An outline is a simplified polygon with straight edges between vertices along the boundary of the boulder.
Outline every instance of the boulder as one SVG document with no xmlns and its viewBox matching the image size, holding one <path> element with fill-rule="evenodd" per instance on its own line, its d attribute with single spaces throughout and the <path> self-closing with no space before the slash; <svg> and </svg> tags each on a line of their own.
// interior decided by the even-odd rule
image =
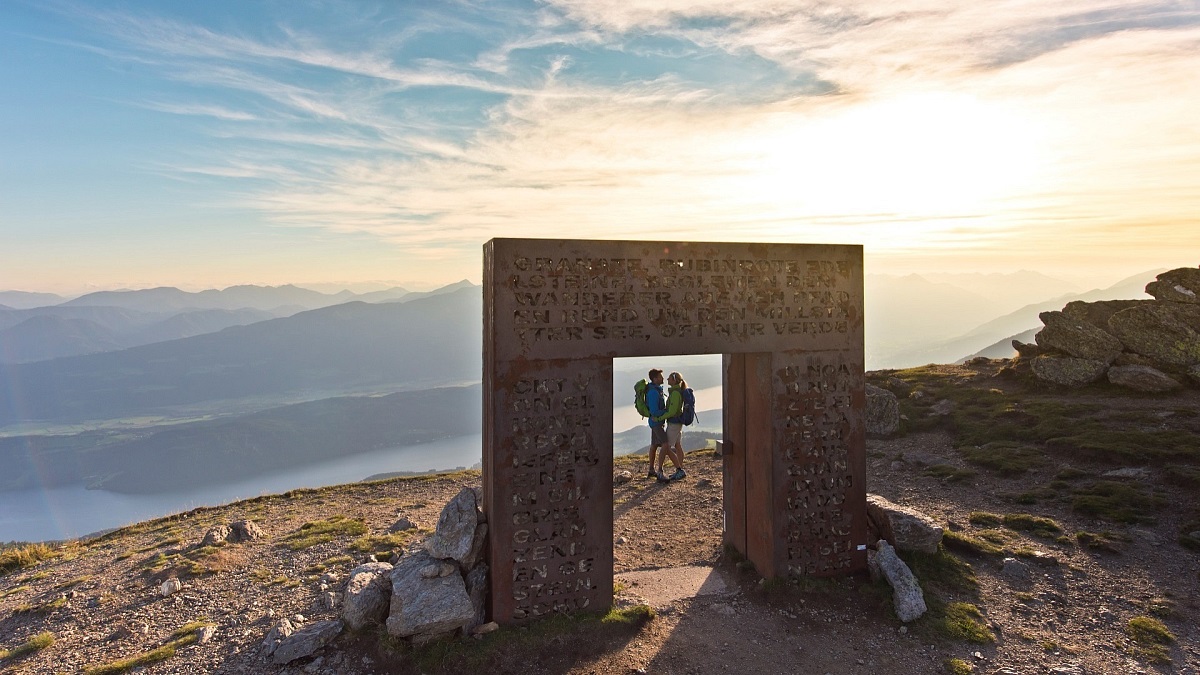
<svg viewBox="0 0 1200 675">
<path fill-rule="evenodd" d="M 1145 290 L 1150 295 L 1162 301 L 1192 304 L 1200 304 L 1200 268 L 1177 268 L 1158 275 L 1155 281 L 1148 284 Z"/>
<path fill-rule="evenodd" d="M 401 516 L 387 529 L 387 533 L 393 533 L 412 530 L 419 529 L 419 524 L 407 517 Z"/>
<path fill-rule="evenodd" d="M 1100 361 L 1053 354 L 1043 354 L 1031 360 L 1031 368 L 1036 377 L 1044 381 L 1067 386 L 1079 386 L 1092 383 L 1101 378 L 1107 370 L 1108 364 L 1104 361 Z"/>
<path fill-rule="evenodd" d="M 439 517 L 435 534 L 425 541 L 425 549 L 436 558 L 451 558 L 463 562 L 469 559 L 475 547 L 477 538 L 477 530 L 482 520 L 477 504 L 477 495 L 472 488 L 463 488 L 443 509 Z"/>
<path fill-rule="evenodd" d="M 1026 359 L 1033 358 L 1042 353 L 1041 347 L 1034 343 L 1024 343 L 1015 339 L 1011 341 L 1012 348 L 1016 351 L 1018 356 Z"/>
<path fill-rule="evenodd" d="M 1141 365 L 1130 365 L 1126 366 L 1114 366 L 1109 369 L 1107 374 L 1109 381 L 1113 384 L 1126 387 L 1140 392 L 1151 393 L 1157 393 L 1171 391 L 1182 387 L 1181 383 L 1158 370 L 1149 366 Z"/>
<path fill-rule="evenodd" d="M 327 620 L 313 623 L 295 631 L 280 641 L 273 652 L 273 662 L 280 665 L 289 663 L 295 660 L 310 656 L 328 644 L 341 633 L 343 626 L 342 622 L 338 620 Z"/>
<path fill-rule="evenodd" d="M 390 611 L 386 624 L 388 633 L 395 637 L 406 637 L 439 635 L 469 626 L 475 620 L 476 612 L 463 580 L 456 566 L 435 558 L 425 552 L 403 557 L 391 572 L 392 592 Z"/>
<path fill-rule="evenodd" d="M 1155 302 L 1151 300 L 1105 300 L 1103 301 L 1073 301 L 1066 304 L 1061 312 L 1069 318 L 1088 323 L 1112 335 L 1109 319 L 1116 312 L 1143 304 Z"/>
<path fill-rule="evenodd" d="M 391 597 L 391 580 L 389 575 L 393 568 L 391 564 L 380 562 L 363 564 L 351 571 L 342 600 L 342 618 L 350 629 L 356 631 L 384 623 L 388 615 Z"/>
<path fill-rule="evenodd" d="M 865 421 L 867 434 L 875 436 L 885 436 L 895 433 L 899 427 L 899 405 L 897 397 L 892 392 L 868 383 L 866 387 L 866 400 Z"/>
<path fill-rule="evenodd" d="M 231 526 L 232 531 L 227 538 L 227 541 L 234 543 L 240 543 L 261 538 L 266 535 L 257 524 L 249 520 L 242 520 L 233 523 Z"/>
<path fill-rule="evenodd" d="M 897 555 L 895 549 L 883 540 L 877 542 L 875 560 L 881 573 L 893 589 L 893 598 L 895 611 L 898 618 L 905 623 L 915 620 L 924 614 L 927 609 L 920 586 L 910 569 Z"/>
<path fill-rule="evenodd" d="M 290 620 L 286 618 L 282 619 L 269 631 L 262 644 L 262 651 L 265 657 L 273 654 L 282 641 L 292 634 L 295 629 Z"/>
<path fill-rule="evenodd" d="M 473 630 L 486 622 L 486 605 L 488 589 L 488 573 L 489 569 L 486 564 L 479 564 L 466 575 L 465 581 L 467 592 L 474 609 L 474 618 L 465 628 Z"/>
<path fill-rule="evenodd" d="M 201 543 L 202 546 L 216 546 L 225 543 L 232 532 L 232 528 L 227 525 L 220 524 L 214 526 L 207 531 Z"/>
<path fill-rule="evenodd" d="M 633 480 L 633 473 L 627 470 L 622 470 L 613 475 L 613 485 L 620 485 L 628 483 Z"/>
<path fill-rule="evenodd" d="M 1160 369 L 1173 370 L 1185 370 L 1193 365 L 1200 364 L 1200 305 L 1158 302 L 1139 305 L 1113 314 L 1109 321 L 1113 332 L 1129 350 L 1151 358 Z"/>
<path fill-rule="evenodd" d="M 172 577 L 162 583 L 160 587 L 160 593 L 164 598 L 182 590 L 182 583 L 178 578 Z"/>
<path fill-rule="evenodd" d="M 1035 341 L 1040 347 L 1054 350 L 1078 358 L 1111 363 L 1123 349 L 1121 341 L 1107 332 L 1087 322 L 1070 317 L 1062 311 L 1047 311 L 1038 316 L 1046 326 L 1035 335 Z"/>
<path fill-rule="evenodd" d="M 869 521 L 874 531 L 901 551 L 919 551 L 927 553 L 935 553 L 943 535 L 943 528 L 931 518 L 915 510 L 895 504 L 878 495 L 867 494 L 867 512 Z"/>
</svg>

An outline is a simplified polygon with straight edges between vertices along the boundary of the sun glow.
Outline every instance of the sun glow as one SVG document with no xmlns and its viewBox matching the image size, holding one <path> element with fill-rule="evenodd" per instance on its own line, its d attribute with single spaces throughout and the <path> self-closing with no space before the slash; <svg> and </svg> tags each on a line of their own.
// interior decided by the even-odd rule
<svg viewBox="0 0 1200 675">
<path fill-rule="evenodd" d="M 914 235 L 930 239 L 921 243 L 937 246 L 938 233 L 969 227 L 971 220 L 993 212 L 998 202 L 1019 200 L 1039 191 L 1043 131 L 1029 114 L 1010 105 L 992 103 L 964 94 L 924 93 L 863 103 L 849 107 L 828 107 L 813 115 L 778 114 L 735 149 L 743 160 L 742 173 L 734 182 L 747 200 L 774 204 L 774 208 L 802 218 L 852 214 L 889 223 L 865 227 L 863 235 L 877 245 L 912 241 Z"/>
</svg>

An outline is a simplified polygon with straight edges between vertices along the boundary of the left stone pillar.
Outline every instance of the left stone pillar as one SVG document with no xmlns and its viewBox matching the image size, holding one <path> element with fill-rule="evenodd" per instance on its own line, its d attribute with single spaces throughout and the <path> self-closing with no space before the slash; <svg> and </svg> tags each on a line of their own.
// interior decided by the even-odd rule
<svg viewBox="0 0 1200 675">
<path fill-rule="evenodd" d="M 603 611 L 611 606 L 613 588 L 612 435 L 612 359 L 557 361 L 518 361 L 501 368 L 496 380 L 485 384 L 485 408 L 496 433 L 486 434 L 484 454 L 489 480 L 484 498 L 489 521 L 491 572 L 491 617 L 499 623 L 516 623 L 558 612 Z"/>
</svg>

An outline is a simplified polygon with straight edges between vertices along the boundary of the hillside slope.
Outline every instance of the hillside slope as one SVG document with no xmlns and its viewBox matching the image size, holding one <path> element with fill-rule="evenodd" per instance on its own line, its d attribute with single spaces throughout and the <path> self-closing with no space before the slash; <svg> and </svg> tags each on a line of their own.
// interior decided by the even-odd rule
<svg viewBox="0 0 1200 675">
<path fill-rule="evenodd" d="M 807 579 L 798 585 L 766 582 L 721 549 L 721 463 L 709 450 L 687 455 L 688 478 L 664 486 L 639 478 L 613 488 L 616 575 L 660 568 L 669 586 L 673 569 L 699 565 L 729 581 L 728 593 L 662 602 L 648 623 L 553 621 L 415 650 L 381 638 L 379 633 L 344 634 L 312 659 L 281 668 L 264 660 L 258 647 L 277 619 L 302 614 L 306 623 L 337 616 L 322 600 L 366 555 L 402 551 L 424 535 L 386 535 L 399 515 L 431 529 L 443 504 L 463 487 L 478 487 L 480 475 L 472 472 L 290 492 L 144 523 L 57 551 L 58 556 L 0 575 L 0 649 L 17 654 L 0 661 L 0 668 L 13 673 L 74 672 L 157 653 L 146 673 L 572 673 L 818 672 L 839 675 L 878 673 L 1192 673 L 1200 666 L 1200 534 L 1200 470 L 1200 393 L 1145 398 L 1102 387 L 1070 392 L 1041 387 L 1007 371 L 1000 362 L 868 374 L 875 383 L 922 394 L 901 399 L 908 420 L 901 435 L 867 442 L 867 490 L 931 515 L 949 531 L 937 555 L 905 554 L 923 588 L 930 612 L 905 626 L 891 613 L 891 590 L 866 578 Z M 198 545 L 209 526 L 247 518 L 259 523 L 267 537 L 248 543 L 209 549 Z M 216 627 L 210 642 L 174 643 L 195 621 Z M 622 607 L 659 594 L 622 583 L 615 600 Z M 183 592 L 163 598 L 158 585 L 170 575 L 184 579 Z M 327 540 L 302 543 L 298 536 L 319 526 L 333 530 Z M 618 467 L 644 473 L 644 457 L 618 458 Z"/>
</svg>

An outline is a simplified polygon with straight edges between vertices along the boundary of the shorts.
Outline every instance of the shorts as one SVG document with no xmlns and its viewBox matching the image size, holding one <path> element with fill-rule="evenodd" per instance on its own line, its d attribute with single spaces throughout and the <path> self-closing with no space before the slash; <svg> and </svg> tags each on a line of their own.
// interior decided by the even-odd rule
<svg viewBox="0 0 1200 675">
<path fill-rule="evenodd" d="M 654 426 L 651 426 L 651 440 L 650 442 L 651 446 L 660 446 L 667 443 L 667 433 L 665 429 L 662 425 L 658 425 Z"/>
<path fill-rule="evenodd" d="M 668 423 L 666 426 L 666 442 L 669 447 L 674 447 L 681 439 L 683 425 L 680 423 Z"/>
</svg>

